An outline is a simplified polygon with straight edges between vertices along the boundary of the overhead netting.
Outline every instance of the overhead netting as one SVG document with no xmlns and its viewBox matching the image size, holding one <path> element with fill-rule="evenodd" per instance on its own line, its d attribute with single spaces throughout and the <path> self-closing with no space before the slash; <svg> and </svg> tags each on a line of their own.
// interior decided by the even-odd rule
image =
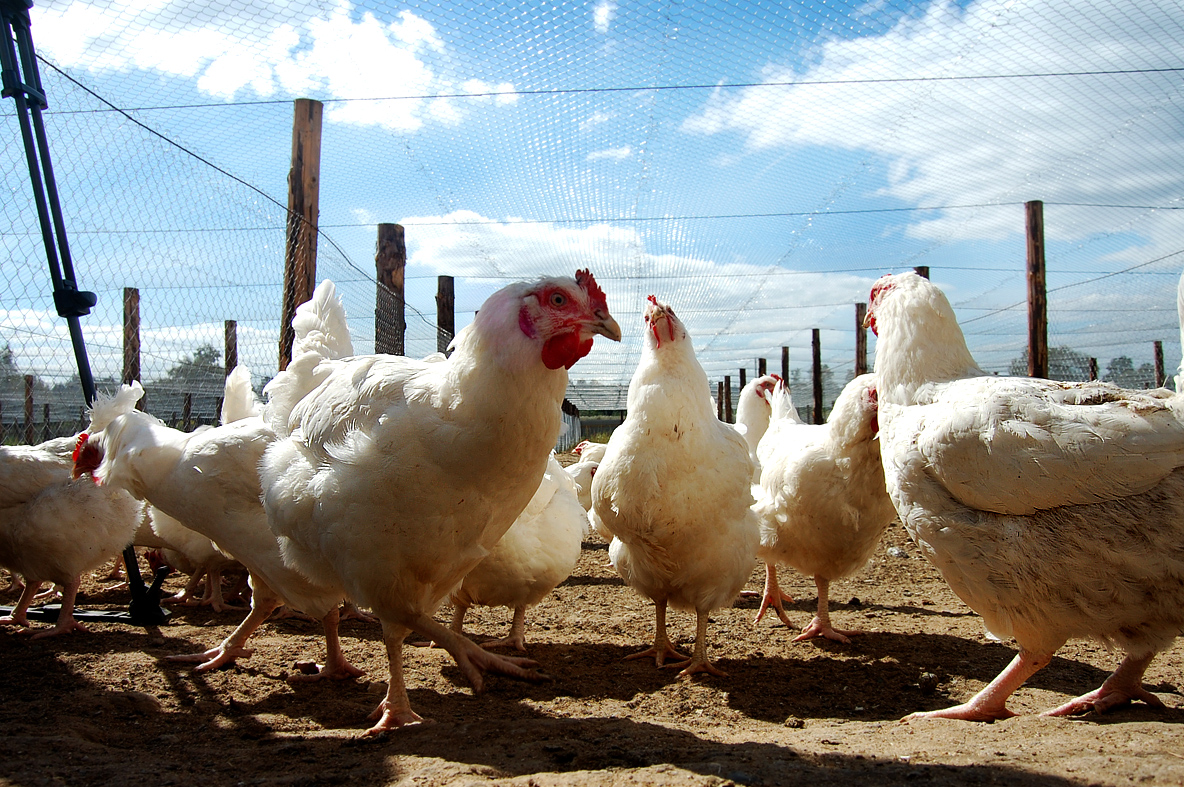
<svg viewBox="0 0 1184 787">
<path fill-rule="evenodd" d="M 642 349 L 641 311 L 650 293 L 673 306 L 687 325 L 711 385 L 755 376 L 761 358 L 778 373 L 787 346 L 796 402 L 810 402 L 813 329 L 819 329 L 826 407 L 855 369 L 856 308 L 879 275 L 924 266 L 949 296 L 981 366 L 1002 375 L 1026 370 L 1025 201 L 1044 201 L 1052 377 L 1084 378 L 1094 358 L 1099 376 L 1137 387 L 1154 384 L 1154 342 L 1161 341 L 1169 377 L 1182 357 L 1174 292 L 1184 261 L 1183 189 L 1184 11 L 1176 2 L 691 3 L 339 2 L 134 3 L 38 1 L 30 14 L 50 108 L 46 119 L 79 286 L 99 294 L 99 305 L 82 323 L 97 380 L 108 388 L 123 376 L 125 293 L 138 292 L 143 379 L 150 409 L 165 418 L 211 419 L 222 385 L 227 320 L 235 323 L 238 356 L 261 386 L 277 370 L 294 98 L 324 101 L 317 277 L 334 279 L 345 299 L 357 351 L 374 350 L 376 230 L 381 222 L 406 228 L 407 354 L 435 352 L 437 277 L 455 277 L 457 328 L 467 323 L 487 295 L 510 281 L 591 268 L 626 334 L 620 346 L 604 340 L 572 370 L 569 398 L 579 409 L 618 410 Z M 25 420 L 26 375 L 32 375 L 35 417 L 76 423 L 81 400 L 64 322 L 56 316 L 11 99 L 0 102 L 3 286 L 0 305 L 0 419 L 12 434 Z"/>
</svg>

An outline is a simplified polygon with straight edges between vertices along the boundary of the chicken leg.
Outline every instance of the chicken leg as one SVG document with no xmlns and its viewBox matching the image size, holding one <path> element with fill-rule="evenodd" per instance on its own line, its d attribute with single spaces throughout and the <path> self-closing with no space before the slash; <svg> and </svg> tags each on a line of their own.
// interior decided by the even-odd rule
<svg viewBox="0 0 1184 787">
<path fill-rule="evenodd" d="M 902 718 L 903 723 L 918 718 L 943 718 L 976 721 L 992 721 L 1005 719 L 1018 715 L 1006 707 L 1006 700 L 1030 677 L 1050 662 L 1059 645 L 1046 652 L 1036 654 L 1022 649 L 1005 669 L 987 686 L 966 703 L 941 710 L 914 713 Z"/>
<path fill-rule="evenodd" d="M 789 595 L 780 590 L 777 578 L 777 567 L 770 562 L 766 566 L 766 581 L 762 596 L 762 602 L 753 623 L 759 623 L 765 613 L 771 606 L 781 620 L 787 627 L 794 628 L 783 608 L 783 602 L 793 603 L 794 599 Z M 758 595 L 757 591 L 742 591 L 741 595 Z"/>
<path fill-rule="evenodd" d="M 78 631 L 87 632 L 87 628 L 73 617 L 73 613 L 77 594 L 81 583 L 81 574 L 73 578 L 68 584 L 63 587 L 61 604 L 55 625 L 50 629 L 41 631 L 33 635 L 32 640 L 40 639 Z"/>
<path fill-rule="evenodd" d="M 487 651 L 425 615 L 417 614 L 407 624 L 382 621 L 383 634 L 388 656 L 390 678 L 386 696 L 368 719 L 377 722 L 363 734 L 370 737 L 400 727 L 426 721 L 411 709 L 403 677 L 402 656 L 404 638 L 413 630 L 425 635 L 449 652 L 476 693 L 481 693 L 484 688 L 483 672 L 492 672 L 535 682 L 549 680 L 548 676 L 534 669 L 540 666 L 534 661 L 526 658 L 498 656 Z"/>
<path fill-rule="evenodd" d="M 1137 657 L 1127 654 L 1116 670 L 1108 677 L 1100 688 L 1088 693 L 1041 715 L 1056 716 L 1064 716 L 1087 712 L 1091 710 L 1099 713 L 1139 698 L 1149 705 L 1155 707 L 1163 707 L 1162 701 L 1156 696 L 1142 687 L 1142 677 L 1155 655 L 1153 652 L 1144 656 Z"/>
<path fill-rule="evenodd" d="M 30 626 L 26 613 L 43 583 L 29 579 L 22 584 L 21 596 L 9 615 L 0 618 L 0 625 L 18 625 L 24 627 Z M 13 573 L 14 583 L 17 575 Z"/>
<path fill-rule="evenodd" d="M 630 660 L 649 657 L 654 657 L 657 667 L 663 667 L 666 657 L 671 657 L 685 660 L 689 657 L 676 650 L 669 641 L 666 630 L 666 619 L 667 601 L 655 601 L 656 625 L 654 645 L 646 650 L 626 656 L 624 660 Z"/>
<path fill-rule="evenodd" d="M 816 576 L 814 580 L 818 591 L 818 601 L 817 614 L 801 633 L 793 641 L 802 641 L 818 637 L 822 637 L 846 644 L 850 643 L 849 637 L 867 633 L 861 630 L 837 630 L 831 627 L 829 615 L 829 580 L 823 577 Z"/>
<path fill-rule="evenodd" d="M 251 634 L 283 603 L 278 595 L 263 583 L 256 580 L 253 588 L 251 610 L 248 615 L 231 634 L 216 647 L 199 653 L 168 656 L 166 660 L 180 662 L 198 662 L 195 671 L 202 672 L 218 668 L 227 664 L 234 663 L 237 658 L 250 658 L 255 650 L 244 647 Z"/>
<path fill-rule="evenodd" d="M 705 672 L 718 677 L 727 677 L 728 673 L 714 666 L 706 656 L 706 632 L 709 619 L 709 611 L 697 611 L 696 632 L 696 639 L 692 656 L 684 661 L 669 665 L 668 668 L 681 668 L 678 678 L 687 678 L 691 675 L 700 672 Z"/>
<path fill-rule="evenodd" d="M 340 608 L 335 606 L 322 620 L 326 642 L 327 655 L 325 665 L 319 665 L 312 662 L 298 662 L 296 666 L 302 673 L 289 678 L 293 682 L 308 682 L 326 679 L 339 680 L 350 680 L 363 675 L 364 671 L 347 662 L 341 647 L 339 634 Z"/>
<path fill-rule="evenodd" d="M 506 637 L 481 643 L 482 648 L 512 647 L 520 652 L 526 652 L 525 639 L 525 606 L 517 606 L 514 610 L 510 632 Z"/>
</svg>

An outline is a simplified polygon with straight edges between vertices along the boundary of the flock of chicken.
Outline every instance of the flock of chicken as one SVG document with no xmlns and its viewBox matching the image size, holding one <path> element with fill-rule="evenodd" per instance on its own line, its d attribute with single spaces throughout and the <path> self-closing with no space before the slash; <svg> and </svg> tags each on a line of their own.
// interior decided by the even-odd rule
<svg viewBox="0 0 1184 787">
<path fill-rule="evenodd" d="M 655 603 L 654 645 L 630 658 L 674 659 L 682 674 L 723 674 L 706 655 L 710 611 L 733 603 L 760 558 L 768 567 L 759 617 L 771 606 L 788 626 L 776 572 L 784 564 L 815 578 L 818 613 L 798 637 L 845 641 L 859 632 L 834 630 L 828 614 L 828 584 L 862 568 L 895 517 L 994 636 L 1015 638 L 1021 652 L 993 682 L 965 704 L 921 715 L 980 720 L 1008 718 L 1006 699 L 1070 637 L 1091 637 L 1120 646 L 1127 656 L 1102 687 L 1049 712 L 1058 716 L 1135 700 L 1161 704 L 1140 682 L 1151 659 L 1184 632 L 1184 398 L 1164 389 L 1131 392 L 1102 382 L 1072 383 L 991 376 L 976 366 L 944 294 L 916 273 L 885 276 L 872 289 L 867 322 L 878 335 L 875 371 L 846 385 L 825 425 L 802 424 L 783 380 L 763 376 L 743 389 L 736 426 L 720 422 L 686 328 L 670 307 L 651 296 L 646 307 L 644 351 L 629 388 L 626 419 L 605 445 L 582 444 L 578 463 L 563 469 L 551 453 L 559 432 L 568 369 L 591 350 L 595 334 L 618 341 L 622 334 L 590 272 L 575 275 L 514 284 L 492 294 L 445 355 L 419 360 L 384 355 L 354 356 L 343 309 L 330 281 L 296 312 L 293 358 L 255 400 L 245 369 L 229 375 L 221 425 L 183 433 L 134 408 L 143 391 L 136 382 L 95 403 L 87 433 L 34 446 L 0 447 L 0 564 L 25 578 L 21 599 L 2 623 L 28 626 L 27 610 L 44 581 L 62 585 L 62 614 L 43 637 L 83 628 L 71 615 L 80 575 L 134 542 L 167 546 L 192 569 L 188 598 L 207 574 L 206 601 L 223 604 L 218 572 L 239 563 L 250 576 L 250 612 L 224 641 L 204 652 L 174 657 L 210 670 L 251 654 L 247 639 L 282 605 L 322 621 L 328 655 L 296 680 L 347 679 L 361 674 L 344 656 L 337 633 L 343 603 L 367 609 L 380 621 L 390 666 L 390 683 L 367 735 L 421 721 L 409 704 L 402 671 L 402 647 L 412 631 L 446 649 L 478 691 L 487 671 L 534 681 L 544 679 L 535 661 L 490 653 L 495 645 L 525 650 L 525 612 L 571 574 L 589 524 L 610 542 L 609 557 L 626 584 Z M 462 633 L 464 613 L 472 604 L 509 606 L 515 613 L 508 638 L 478 646 Z M 679 653 L 665 633 L 667 606 L 695 611 L 698 629 L 692 653 Z M 454 605 L 450 628 L 432 618 L 446 598 Z"/>
</svg>

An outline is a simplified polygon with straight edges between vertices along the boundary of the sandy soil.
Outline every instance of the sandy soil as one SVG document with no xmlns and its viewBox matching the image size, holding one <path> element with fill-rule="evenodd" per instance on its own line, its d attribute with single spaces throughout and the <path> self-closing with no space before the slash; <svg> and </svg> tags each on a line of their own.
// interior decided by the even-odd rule
<svg viewBox="0 0 1184 787">
<path fill-rule="evenodd" d="M 1055 720 L 1034 715 L 1098 686 L 1117 662 L 1117 655 L 1089 642 L 1073 642 L 1011 699 L 1018 718 L 993 724 L 929 720 L 900 724 L 902 715 L 961 702 L 987 683 L 1014 655 L 1013 645 L 986 640 L 978 617 L 958 601 L 895 524 L 868 568 L 831 588 L 835 625 L 869 631 L 849 644 L 791 641 L 793 634 L 770 617 L 753 626 L 756 599 L 745 598 L 713 615 L 709 651 L 730 677 L 681 680 L 647 660 L 621 660 L 651 643 L 654 607 L 622 584 L 608 563 L 606 545 L 591 535 L 574 575 L 528 615 L 528 649 L 554 680 L 537 685 L 492 676 L 483 695 L 474 696 L 448 655 L 439 649 L 408 648 L 407 680 L 414 708 L 435 722 L 373 739 L 358 738 L 385 688 L 386 664 L 377 624 L 350 620 L 341 627 L 346 654 L 368 677 L 350 683 L 290 684 L 297 660 L 324 658 L 319 625 L 293 619 L 268 622 L 254 636 L 255 655 L 234 667 L 202 675 L 162 657 L 204 649 L 226 637 L 242 614 L 179 607 L 168 624 L 152 631 L 119 624 L 93 624 L 89 633 L 36 641 L 10 629 L 0 630 L 0 714 L 6 745 L 0 771 L 0 785 L 506 784 L 523 785 L 918 784 L 1184 784 L 1184 701 L 1180 695 L 1184 649 L 1179 645 L 1156 658 L 1145 679 L 1167 709 L 1135 705 L 1100 716 Z M 816 600 L 811 580 L 783 569 L 783 587 L 797 599 L 789 614 L 799 627 L 810 619 Z M 504 636 L 511 615 L 504 609 L 470 610 L 466 630 L 477 640 Z M 84 583 L 86 609 L 126 609 L 127 594 L 93 578 Z M 693 616 L 672 610 L 669 630 L 678 645 L 693 640 Z M 761 588 L 764 571 L 755 566 L 749 588 Z"/>
</svg>

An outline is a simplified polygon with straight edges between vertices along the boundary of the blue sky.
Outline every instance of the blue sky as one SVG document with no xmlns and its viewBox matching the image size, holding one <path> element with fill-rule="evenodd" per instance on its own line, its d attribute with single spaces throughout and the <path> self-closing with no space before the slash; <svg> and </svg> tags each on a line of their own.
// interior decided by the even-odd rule
<svg viewBox="0 0 1184 787">
<path fill-rule="evenodd" d="M 638 3 L 252 3 L 242 6 L 172 2 L 38 2 L 33 11 L 35 41 L 46 59 L 121 108 L 145 124 L 283 203 L 293 97 L 326 101 L 320 223 L 341 250 L 321 248 L 320 275 L 359 280 L 343 290 L 357 332 L 369 330 L 374 223 L 394 220 L 407 226 L 410 303 L 432 316 L 436 274 L 456 275 L 459 325 L 505 280 L 592 268 L 628 333 L 621 347 L 600 346 L 572 375 L 627 382 L 637 359 L 641 303 L 652 292 L 683 314 L 712 380 L 790 345 L 795 367 L 807 365 L 811 327 L 824 328 L 825 361 L 845 374 L 852 362 L 854 308 L 878 274 L 925 264 L 954 301 L 980 363 L 998 370 L 1025 347 L 1024 310 L 998 311 L 1024 301 L 1023 201 L 1045 200 L 1050 287 L 1073 285 L 1050 296 L 1052 338 L 1105 360 L 1120 353 L 1148 357 L 1150 339 L 1164 339 L 1171 368 L 1180 354 L 1174 295 L 1184 247 L 1184 219 L 1178 209 L 1184 180 L 1180 70 L 1181 10 L 1176 3 L 1116 2 L 1102 8 L 1075 0 L 967 3 Z M 152 237 L 78 239 L 82 284 L 109 294 L 137 285 L 157 307 L 149 332 L 157 367 L 206 340 L 221 346 L 221 315 L 240 320 L 240 348 L 260 376 L 274 360 L 275 285 L 282 272 L 282 238 L 267 230 L 283 218 L 274 205 L 116 115 L 50 116 L 72 227 L 168 229 Z M 100 368 L 117 348 L 118 310 L 109 306 L 88 319 Z M 60 110 L 98 105 L 46 69 Z M 0 303 L 12 322 L 41 316 L 21 296 Z M 19 169 L 0 160 L 6 187 L 19 196 Z M 1138 272 L 1082 283 L 1136 265 Z"/>
</svg>

